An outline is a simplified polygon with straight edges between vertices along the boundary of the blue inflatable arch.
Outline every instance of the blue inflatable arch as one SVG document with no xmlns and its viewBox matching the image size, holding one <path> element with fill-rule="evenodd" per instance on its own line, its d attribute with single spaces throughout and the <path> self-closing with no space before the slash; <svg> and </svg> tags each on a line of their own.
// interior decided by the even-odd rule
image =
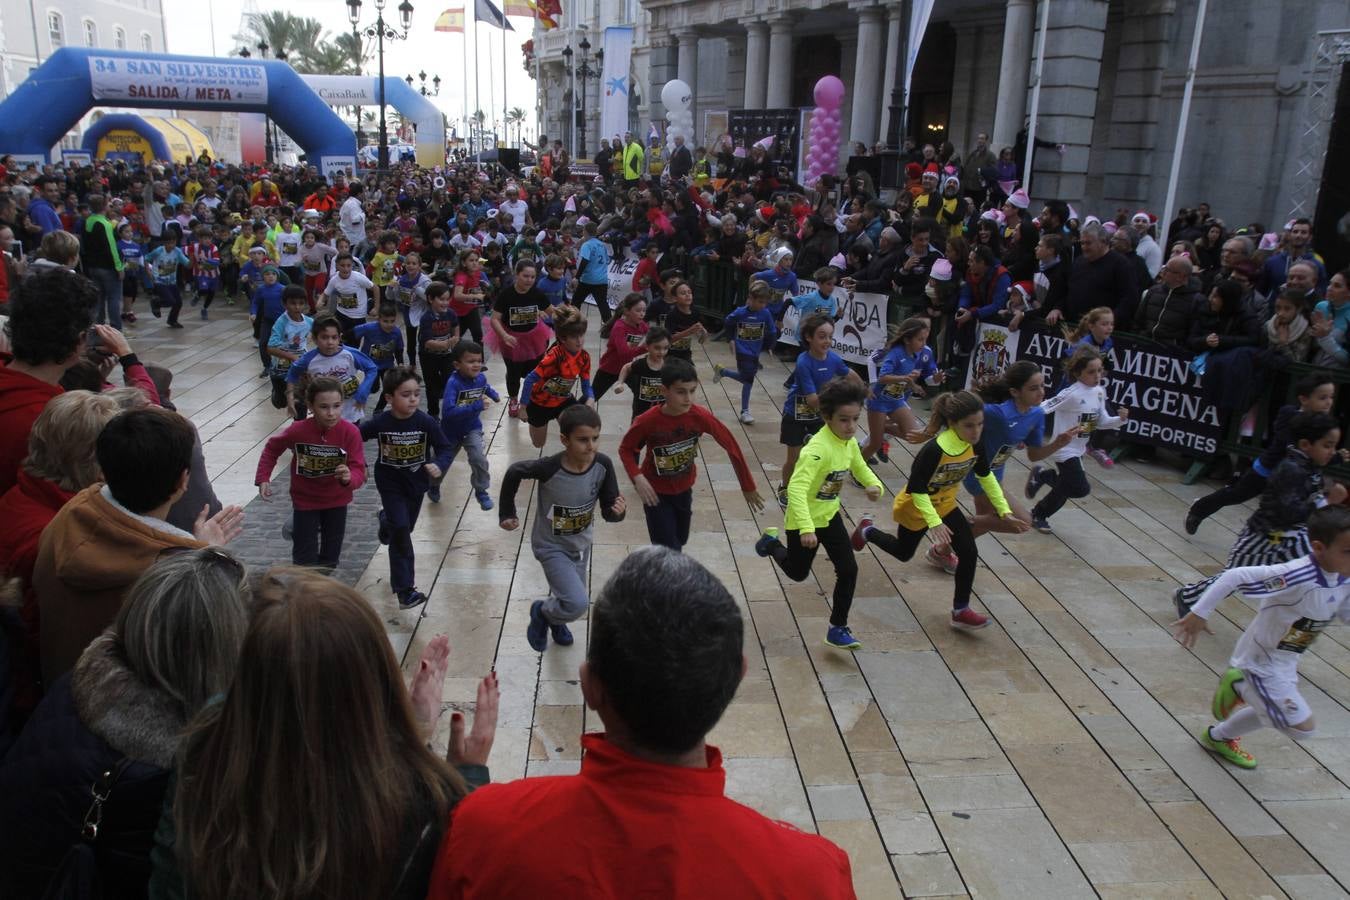
<svg viewBox="0 0 1350 900">
<path fill-rule="evenodd" d="M 49 162 L 52 148 L 93 107 L 106 106 L 187 110 L 191 109 L 265 113 L 303 148 L 308 160 L 326 176 L 355 168 L 355 138 L 350 129 L 288 64 L 274 60 L 197 57 L 64 47 L 50 55 L 0 106 L 0 154 L 10 153 L 23 162 Z"/>
</svg>

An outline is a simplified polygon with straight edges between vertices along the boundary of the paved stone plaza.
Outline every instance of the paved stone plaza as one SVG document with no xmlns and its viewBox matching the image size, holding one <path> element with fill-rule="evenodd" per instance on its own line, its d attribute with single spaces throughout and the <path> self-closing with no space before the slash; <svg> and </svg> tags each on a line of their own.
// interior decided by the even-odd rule
<svg viewBox="0 0 1350 900">
<path fill-rule="evenodd" d="M 1181 648 L 1168 634 L 1175 585 L 1218 570 L 1246 511 L 1226 509 L 1189 539 L 1180 528 L 1187 503 L 1209 487 L 1184 487 L 1175 468 L 1130 462 L 1107 472 L 1089 463 L 1094 493 L 1055 516 L 1056 536 L 982 537 L 976 603 L 996 620 L 975 636 L 949 629 L 950 577 L 916 559 L 908 565 L 864 551 L 852 625 L 866 647 L 856 655 L 823 647 L 831 569 L 821 553 L 820 580 L 793 585 L 751 547 L 761 528 L 782 523 L 777 506 L 753 516 L 719 447 L 706 440 L 690 552 L 715 572 L 744 604 L 749 675 L 712 739 L 725 755 L 731 795 L 758 810 L 828 837 L 848 850 L 859 897 L 1350 897 L 1350 634 L 1331 627 L 1304 658 L 1302 687 L 1318 721 L 1319 737 L 1300 745 L 1266 729 L 1243 742 L 1261 762 L 1255 771 L 1237 771 L 1205 753 L 1191 736 L 1208 721 L 1209 698 L 1249 608 L 1230 598 L 1194 653 Z M 387 622 L 391 641 L 410 672 L 425 641 L 444 631 L 453 645 L 446 699 L 456 709 L 471 704 L 476 678 L 495 666 L 503 688 L 501 718 L 491 762 L 493 780 L 577 772 L 581 732 L 601 726 L 584 708 L 576 674 L 586 645 L 583 619 L 573 647 L 530 652 L 524 635 L 529 603 L 547 590 L 522 529 L 508 534 L 471 499 L 463 457 L 450 470 L 440 505 L 426 505 L 415 535 L 419 586 L 431 597 L 424 614 L 399 612 L 387 585 L 387 559 L 374 539 L 375 488 L 363 488 L 351 510 L 343 566 Z M 250 504 L 240 551 L 253 563 L 291 558 L 279 528 L 290 507 L 283 489 L 269 505 L 257 499 L 252 479 L 263 441 L 285 422 L 271 406 L 244 310 L 220 305 L 209 324 L 184 310 L 185 331 L 170 332 L 146 313 L 129 334 L 143 359 L 175 370 L 173 400 L 200 428 L 211 476 L 223 502 Z M 770 360 L 753 403 L 756 426 L 735 421 L 739 384 L 712 385 L 710 360 L 731 363 L 729 345 L 710 343 L 695 352 L 706 402 L 739 437 L 768 497 L 782 460 L 777 415 L 785 369 Z M 636 493 L 620 475 L 631 510 L 624 524 L 597 524 L 591 583 L 598 587 L 625 553 L 647 542 Z M 484 417 L 495 489 L 509 461 L 535 455 L 523 423 L 508 421 L 501 405 Z M 629 396 L 610 394 L 600 403 L 606 426 L 602 450 L 614 455 L 629 414 Z M 902 486 L 910 455 L 893 444 L 893 463 L 879 467 L 889 493 Z M 845 515 L 887 510 L 850 484 L 844 488 Z M 1009 465 L 1008 483 L 1019 491 L 1027 469 L 1020 459 Z M 493 360 L 489 376 L 500 391 L 503 367 Z M 587 343 L 598 360 L 595 329 Z"/>
</svg>

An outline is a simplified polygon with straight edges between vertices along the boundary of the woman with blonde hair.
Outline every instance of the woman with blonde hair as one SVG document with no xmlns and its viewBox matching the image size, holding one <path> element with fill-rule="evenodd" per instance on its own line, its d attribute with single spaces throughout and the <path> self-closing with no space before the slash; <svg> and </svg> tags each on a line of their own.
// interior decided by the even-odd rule
<svg viewBox="0 0 1350 900">
<path fill-rule="evenodd" d="M 205 548 L 175 552 L 161 558 L 132 586 L 113 624 L 87 647 L 72 670 L 53 682 L 0 769 L 0 873 L 0 897 L 70 896 L 95 881 L 106 898 L 146 897 L 154 832 L 162 813 L 183 727 L 210 699 L 228 689 L 248 622 L 248 592 L 243 564 L 222 550 Z"/>
<path fill-rule="evenodd" d="M 74 235 L 63 230 L 51 231 L 44 236 L 41 242 L 38 255 L 30 265 L 30 272 L 45 268 L 63 267 L 73 269 L 79 261 L 80 246 L 79 239 Z"/>
<path fill-rule="evenodd" d="M 441 685 L 449 658 L 445 637 L 435 638 L 424 656 L 410 696 L 381 621 L 365 598 L 341 582 L 304 570 L 274 569 L 264 577 L 241 653 L 236 678 L 222 702 L 208 707 L 185 735 L 171 829 L 175 836 L 176 871 L 158 853 L 151 897 L 189 895 L 207 900 L 242 897 L 278 899 L 425 898 L 434 857 L 453 807 L 472 785 L 487 782 L 486 764 L 496 726 L 497 686 L 494 674 L 480 681 L 474 729 L 466 736 L 462 715 L 452 716 L 449 763 L 431 752 L 424 729 L 439 715 Z"/>
</svg>

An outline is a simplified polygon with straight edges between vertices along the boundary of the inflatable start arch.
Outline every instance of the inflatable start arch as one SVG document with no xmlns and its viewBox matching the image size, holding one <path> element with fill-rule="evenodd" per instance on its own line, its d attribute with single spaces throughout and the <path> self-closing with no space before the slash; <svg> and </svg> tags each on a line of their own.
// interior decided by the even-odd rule
<svg viewBox="0 0 1350 900">
<path fill-rule="evenodd" d="M 146 165 L 156 160 L 182 161 L 186 158 L 197 159 L 203 151 L 211 158 L 215 157 L 214 149 L 206 135 L 186 119 L 126 114 L 109 114 L 98 119 L 83 135 L 81 146 L 94 159 L 120 159 Z"/>
<path fill-rule="evenodd" d="M 51 54 L 0 106 L 0 154 L 9 153 L 22 162 L 50 163 L 51 148 L 92 108 L 100 106 L 216 110 L 265 113 L 301 146 L 310 162 L 326 177 L 356 168 L 354 134 L 288 64 L 274 60 L 197 57 L 64 47 Z"/>
<path fill-rule="evenodd" d="M 426 97 L 397 77 L 387 75 L 384 80 L 386 104 L 401 112 L 416 127 L 416 159 L 419 166 L 429 169 L 446 164 L 446 131 L 444 118 L 440 110 Z M 298 76 L 316 92 L 323 101 L 333 107 L 354 106 L 378 106 L 380 101 L 378 76 L 334 76 L 305 74 Z"/>
</svg>

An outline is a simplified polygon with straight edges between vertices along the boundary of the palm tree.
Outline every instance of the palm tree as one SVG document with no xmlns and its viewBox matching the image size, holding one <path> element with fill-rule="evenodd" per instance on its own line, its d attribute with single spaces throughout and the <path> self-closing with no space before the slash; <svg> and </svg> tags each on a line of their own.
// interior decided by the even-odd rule
<svg viewBox="0 0 1350 900">
<path fill-rule="evenodd" d="M 354 67 L 354 74 L 361 74 L 361 68 L 368 59 L 369 50 L 359 33 L 353 32 L 341 32 L 336 35 L 332 43 L 344 52 Z"/>
<path fill-rule="evenodd" d="M 358 75 L 357 66 L 346 49 L 334 43 L 324 42 L 314 49 L 302 63 L 296 65 L 297 70 L 305 73 L 329 75 Z"/>
<path fill-rule="evenodd" d="M 519 107 L 514 107 L 509 110 L 506 115 L 506 122 L 508 126 L 513 125 L 516 127 L 516 132 L 517 144 L 519 144 L 521 127 L 526 117 L 525 111 Z"/>
</svg>

